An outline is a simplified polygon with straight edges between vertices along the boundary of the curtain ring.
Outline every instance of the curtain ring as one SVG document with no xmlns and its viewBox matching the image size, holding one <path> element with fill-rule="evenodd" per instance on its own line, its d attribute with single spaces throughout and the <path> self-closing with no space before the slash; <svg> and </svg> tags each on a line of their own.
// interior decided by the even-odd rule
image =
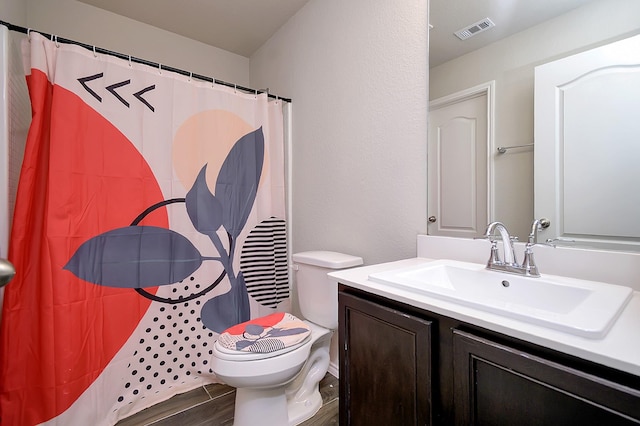
<svg viewBox="0 0 640 426">
<path fill-rule="evenodd" d="M 190 72 L 189 75 L 189 80 L 187 81 L 191 82 L 192 78 L 192 72 Z"/>
<path fill-rule="evenodd" d="M 158 64 L 159 74 L 162 75 L 162 67 L 161 69 L 162 65 L 160 64 Z"/>
<path fill-rule="evenodd" d="M 97 58 L 96 48 L 94 44 L 93 48 L 93 52 L 94 58 Z"/>
<path fill-rule="evenodd" d="M 27 35 L 29 43 L 31 41 L 30 36 L 30 32 L 33 30 L 30 28 L 27 29 Z"/>
<path fill-rule="evenodd" d="M 131 55 L 128 55 L 129 65 L 129 67 L 132 67 L 132 59 Z"/>
<path fill-rule="evenodd" d="M 237 86 L 234 82 L 234 93 L 237 93 Z"/>
<path fill-rule="evenodd" d="M 58 37 L 56 34 L 55 39 L 55 44 L 58 49 L 59 47 Z"/>
</svg>

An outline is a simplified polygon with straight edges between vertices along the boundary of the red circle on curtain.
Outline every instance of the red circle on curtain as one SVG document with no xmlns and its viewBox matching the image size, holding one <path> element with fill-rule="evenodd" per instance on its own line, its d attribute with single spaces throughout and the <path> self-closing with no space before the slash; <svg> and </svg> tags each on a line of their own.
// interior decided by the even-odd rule
<svg viewBox="0 0 640 426">
<path fill-rule="evenodd" d="M 131 289 L 105 287 L 83 281 L 62 268 L 83 242 L 106 231 L 128 225 L 146 208 L 164 199 L 151 169 L 136 147 L 114 126 L 73 93 L 59 86 L 52 86 L 43 72 L 32 70 L 28 82 L 32 103 L 33 121 L 29 133 L 16 204 L 9 256 L 17 270 L 16 278 L 6 287 L 0 345 L 0 413 L 3 424 L 38 424 L 61 414 L 93 383 L 132 334 L 151 302 Z M 142 224 L 168 228 L 168 217 L 164 208 L 144 219 Z M 155 294 L 156 288 L 146 290 Z"/>
</svg>

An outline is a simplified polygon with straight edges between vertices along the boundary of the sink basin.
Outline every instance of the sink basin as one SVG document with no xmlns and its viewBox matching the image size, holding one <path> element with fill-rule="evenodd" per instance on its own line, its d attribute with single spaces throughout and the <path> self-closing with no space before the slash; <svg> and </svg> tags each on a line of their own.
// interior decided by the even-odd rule
<svg viewBox="0 0 640 426">
<path fill-rule="evenodd" d="M 369 280 L 483 310 L 576 335 L 594 339 L 603 338 L 609 330 L 632 296 L 632 289 L 622 286 L 544 274 L 538 278 L 533 278 L 495 271 L 486 270 L 485 265 L 449 260 L 439 260 L 415 266 L 370 274 Z"/>
</svg>

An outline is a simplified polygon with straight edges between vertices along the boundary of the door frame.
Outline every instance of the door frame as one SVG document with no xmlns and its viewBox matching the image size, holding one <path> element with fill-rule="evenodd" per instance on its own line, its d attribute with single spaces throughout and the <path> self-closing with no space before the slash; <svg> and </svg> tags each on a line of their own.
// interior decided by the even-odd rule
<svg viewBox="0 0 640 426">
<path fill-rule="evenodd" d="M 494 197 L 494 167 L 492 159 L 494 152 L 495 101 L 495 80 L 492 80 L 436 99 L 429 102 L 429 112 L 432 110 L 468 100 L 479 96 L 486 95 L 487 109 L 486 125 L 487 133 L 486 137 L 487 143 L 486 157 L 487 173 L 487 216 L 490 223 L 493 219 L 495 214 Z M 429 191 L 430 182 L 427 182 L 427 191 Z M 429 196 L 427 193 L 427 200 Z"/>
</svg>

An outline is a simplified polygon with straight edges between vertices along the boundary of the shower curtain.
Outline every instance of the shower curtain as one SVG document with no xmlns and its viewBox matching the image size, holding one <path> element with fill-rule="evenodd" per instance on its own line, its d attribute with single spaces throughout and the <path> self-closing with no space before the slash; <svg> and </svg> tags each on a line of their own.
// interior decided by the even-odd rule
<svg viewBox="0 0 640 426">
<path fill-rule="evenodd" d="M 245 94 L 229 88 L 102 54 L 73 45 L 60 44 L 33 32 L 23 43 L 23 56 L 32 107 L 32 121 L 20 177 L 8 254 L 18 273 L 6 288 L 0 332 L 0 417 L 3 425 L 57 424 L 62 425 L 110 425 L 127 416 L 184 391 L 216 380 L 210 369 L 211 349 L 218 334 L 231 325 L 289 307 L 287 263 L 282 104 L 269 100 L 266 94 Z"/>
</svg>

